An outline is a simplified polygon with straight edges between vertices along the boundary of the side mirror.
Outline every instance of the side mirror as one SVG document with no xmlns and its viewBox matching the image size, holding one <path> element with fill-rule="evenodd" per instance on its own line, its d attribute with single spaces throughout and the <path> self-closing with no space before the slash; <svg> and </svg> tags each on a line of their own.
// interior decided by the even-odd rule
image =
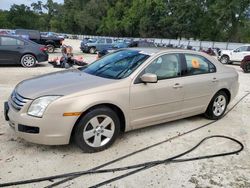
<svg viewBox="0 0 250 188">
<path fill-rule="evenodd" d="M 145 83 L 157 83 L 158 79 L 157 80 L 157 75 L 156 74 L 146 73 L 141 76 L 141 81 Z"/>
<path fill-rule="evenodd" d="M 237 49 L 236 50 L 232 51 L 236 53 L 240 51 Z"/>
</svg>

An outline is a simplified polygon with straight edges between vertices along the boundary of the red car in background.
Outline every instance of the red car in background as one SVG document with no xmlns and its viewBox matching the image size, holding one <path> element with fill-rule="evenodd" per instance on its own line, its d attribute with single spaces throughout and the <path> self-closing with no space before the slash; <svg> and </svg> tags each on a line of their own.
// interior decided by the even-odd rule
<svg viewBox="0 0 250 188">
<path fill-rule="evenodd" d="M 245 56 L 243 60 L 241 62 L 240 66 L 243 70 L 245 73 L 249 73 L 250 71 L 250 55 L 246 56 Z"/>
</svg>

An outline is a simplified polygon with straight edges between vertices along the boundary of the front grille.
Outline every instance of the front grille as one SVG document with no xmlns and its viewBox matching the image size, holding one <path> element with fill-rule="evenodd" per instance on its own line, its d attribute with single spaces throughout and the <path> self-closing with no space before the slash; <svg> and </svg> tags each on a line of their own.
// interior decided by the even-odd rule
<svg viewBox="0 0 250 188">
<path fill-rule="evenodd" d="M 18 110 L 17 111 L 21 110 L 21 109 L 30 99 L 24 97 L 20 95 L 14 90 L 11 95 L 10 99 L 10 103 L 14 109 Z"/>
</svg>

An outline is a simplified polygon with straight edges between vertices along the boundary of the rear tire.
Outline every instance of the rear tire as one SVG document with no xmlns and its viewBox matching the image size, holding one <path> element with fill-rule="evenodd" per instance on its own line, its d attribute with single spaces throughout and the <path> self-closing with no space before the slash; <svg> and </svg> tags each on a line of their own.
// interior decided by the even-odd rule
<svg viewBox="0 0 250 188">
<path fill-rule="evenodd" d="M 109 108 L 108 108 L 104 106 L 96 108 L 95 108 L 84 115 L 76 125 L 75 129 L 74 130 L 74 139 L 77 145 L 84 151 L 88 153 L 97 152 L 101 151 L 111 146 L 118 136 L 120 132 L 120 123 L 119 119 L 117 115 L 114 111 Z"/>
<path fill-rule="evenodd" d="M 47 46 L 47 50 L 49 53 L 53 53 L 55 51 L 55 47 L 52 45 L 47 45 L 46 48 Z"/>
<path fill-rule="evenodd" d="M 229 100 L 229 99 L 227 95 L 224 91 L 220 91 L 216 93 L 210 102 L 205 113 L 205 116 L 209 119 L 213 120 L 217 120 L 221 118 L 224 114 L 226 110 Z"/>
<path fill-rule="evenodd" d="M 24 67 L 30 68 L 35 66 L 36 64 L 36 59 L 33 55 L 29 54 L 25 54 L 27 55 L 22 56 L 21 61 L 21 65 Z"/>
</svg>

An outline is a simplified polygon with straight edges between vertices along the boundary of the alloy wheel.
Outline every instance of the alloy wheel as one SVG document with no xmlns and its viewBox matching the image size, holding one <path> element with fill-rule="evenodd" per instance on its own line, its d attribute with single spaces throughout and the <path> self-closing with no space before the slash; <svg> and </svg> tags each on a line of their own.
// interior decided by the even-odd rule
<svg viewBox="0 0 250 188">
<path fill-rule="evenodd" d="M 215 116 L 219 116 L 223 114 L 226 107 L 226 100 L 225 96 L 221 95 L 220 95 L 214 100 L 213 107 L 213 112 Z"/>
<path fill-rule="evenodd" d="M 36 61 L 34 57 L 31 55 L 25 55 L 22 60 L 22 64 L 26 67 L 30 67 L 34 66 Z"/>
<path fill-rule="evenodd" d="M 224 56 L 221 58 L 221 63 L 223 64 L 227 64 L 229 60 L 228 57 Z"/>
<path fill-rule="evenodd" d="M 89 146 L 94 147 L 100 147 L 106 145 L 112 138 L 115 132 L 115 126 L 114 122 L 109 116 L 103 115 L 97 115 L 89 120 L 83 131 L 83 136 L 84 140 Z"/>
</svg>

